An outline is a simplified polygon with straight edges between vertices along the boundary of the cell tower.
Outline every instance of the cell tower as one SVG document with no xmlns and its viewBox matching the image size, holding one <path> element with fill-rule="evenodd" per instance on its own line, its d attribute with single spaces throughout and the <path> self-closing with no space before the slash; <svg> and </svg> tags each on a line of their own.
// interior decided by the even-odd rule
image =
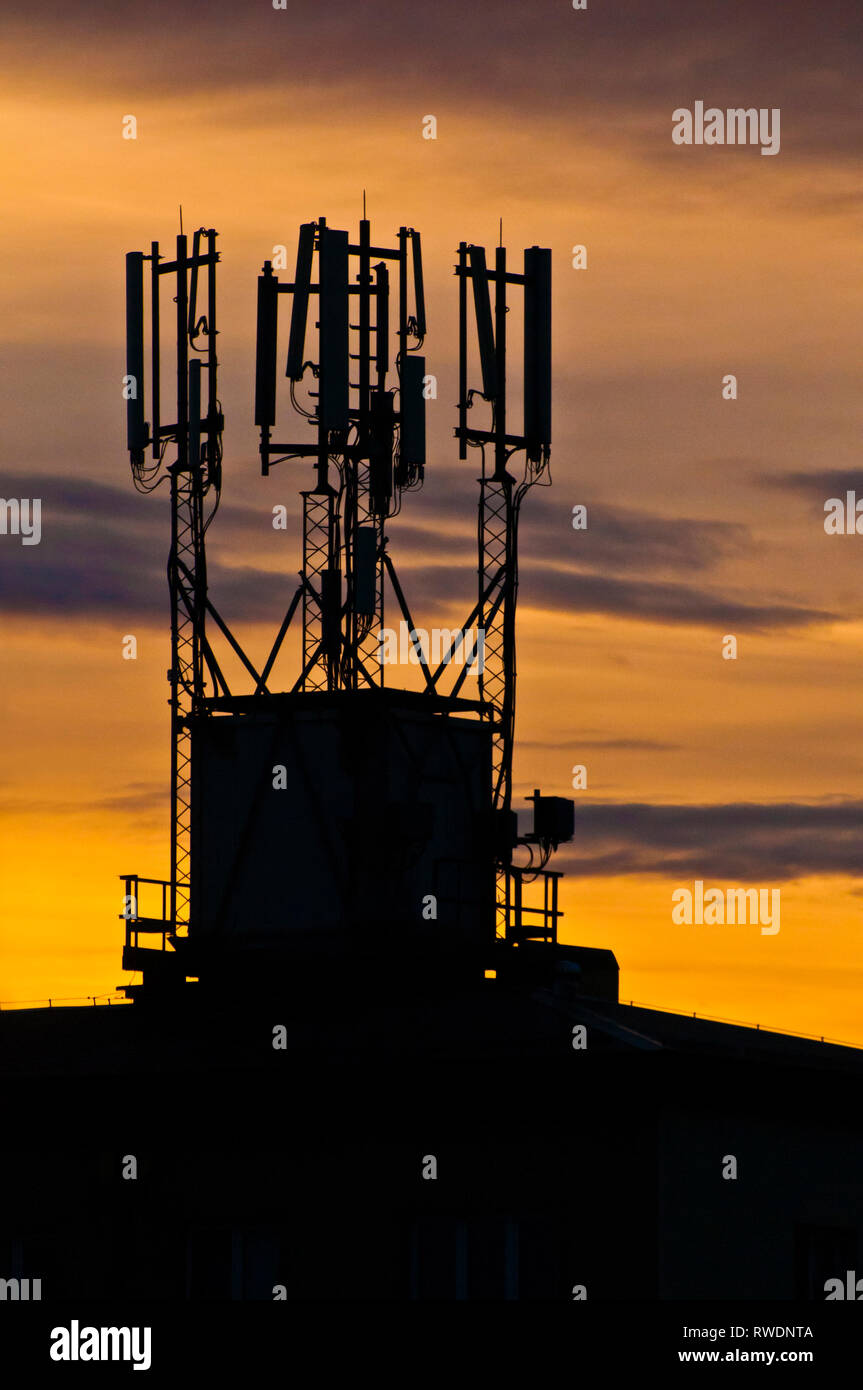
<svg viewBox="0 0 863 1390">
<path fill-rule="evenodd" d="M 425 463 L 425 358 L 419 354 L 426 332 L 420 236 L 415 230 L 400 228 L 397 248 L 372 246 L 369 220 L 360 221 L 358 243 L 350 244 L 347 232 L 328 228 L 324 219 L 301 226 L 294 283 L 280 285 L 268 260 L 259 279 L 255 424 L 260 427 L 262 472 L 284 459 L 314 458 L 315 487 L 303 491 L 303 570 L 295 603 L 302 599 L 303 665 L 294 690 L 350 690 L 383 684 L 383 665 L 378 662 L 379 634 L 383 621 L 384 575 L 387 571 L 408 620 L 394 570 L 385 550 L 384 521 L 398 511 L 403 493 L 421 487 Z M 317 436 L 313 443 L 278 444 L 271 441 L 276 414 L 278 295 L 293 295 L 286 369 L 294 411 L 310 420 Z M 396 267 L 396 387 L 388 386 L 390 347 L 390 265 Z M 316 298 L 319 316 L 317 361 L 306 360 L 309 304 Z M 319 388 L 310 392 L 313 412 L 302 409 L 295 392 L 307 374 Z M 408 313 L 409 249 L 415 312 Z M 294 611 L 290 609 L 273 652 L 273 661 Z M 357 266 L 356 283 L 349 282 L 352 262 Z M 315 254 L 319 281 L 311 283 Z M 350 352 L 350 333 L 356 334 L 355 351 Z"/>
<path fill-rule="evenodd" d="M 523 499 L 532 485 L 548 477 L 551 441 L 551 251 L 534 246 L 524 251 L 523 273 L 507 272 L 507 250 L 501 245 L 495 249 L 495 269 L 489 270 L 485 247 L 460 243 L 458 252 L 459 308 L 459 456 L 466 459 L 469 446 L 481 451 L 478 541 L 478 598 L 474 612 L 485 633 L 485 660 L 479 691 L 494 729 L 493 806 L 502 828 L 497 848 L 497 935 L 514 941 L 531 932 L 524 924 L 523 883 L 541 873 L 544 891 L 543 918 L 547 934 L 555 939 L 557 915 L 557 881 L 560 875 L 544 869 L 554 847 L 573 836 L 573 804 L 568 800 L 534 794 L 534 828 L 532 836 L 518 837 L 512 806 L 512 769 L 515 723 L 516 669 L 515 618 L 518 583 L 518 522 Z M 508 431 L 507 390 L 507 285 L 517 285 L 523 288 L 523 433 Z M 470 387 L 468 282 L 471 283 L 481 387 Z M 489 428 L 468 427 L 467 417 L 477 395 L 492 406 Z M 512 851 L 518 843 L 530 846 L 528 869 L 512 867 Z M 520 451 L 526 455 L 521 482 L 509 470 L 509 464 Z M 539 863 L 534 866 L 533 846 L 539 851 Z M 496 288 L 492 313 L 491 284 Z"/>
<path fill-rule="evenodd" d="M 149 493 L 167 479 L 170 483 L 171 545 L 168 570 L 171 613 L 171 847 L 170 920 L 178 931 L 189 928 L 192 791 L 191 719 L 200 713 L 205 693 L 205 660 L 216 681 L 219 673 L 204 630 L 208 601 L 204 534 L 220 498 L 223 418 L 218 404 L 216 334 L 216 231 L 201 229 L 194 233 L 191 257 L 185 235 L 177 235 L 175 260 L 162 262 L 158 242 L 151 243 L 150 255 L 133 251 L 126 256 L 127 368 L 127 442 L 135 487 Z M 163 275 L 172 277 L 176 293 L 176 421 L 161 423 L 160 285 Z M 151 335 L 151 426 L 145 419 L 144 327 L 144 261 L 150 261 Z M 198 317 L 199 271 L 207 274 L 206 313 Z M 202 379 L 205 369 L 207 409 L 202 417 Z M 172 445 L 177 458 L 166 466 L 164 457 Z M 211 513 L 205 521 L 205 501 L 213 497 Z M 154 463 L 147 467 L 146 452 L 151 446 Z"/>
<path fill-rule="evenodd" d="M 453 647 L 428 657 L 388 550 L 387 524 L 422 483 L 425 469 L 426 323 L 420 236 L 401 226 L 394 247 L 373 245 L 369 220 L 361 219 L 357 241 L 321 220 L 301 226 L 294 279 L 282 285 L 267 260 L 258 279 L 255 414 L 263 475 L 288 460 L 313 474 L 302 488 L 302 566 L 297 587 L 261 672 L 256 670 L 206 594 L 205 534 L 219 499 L 223 421 L 217 399 L 215 335 L 215 232 L 196 233 L 191 257 L 181 235 L 175 262 L 161 264 L 157 247 L 127 257 L 127 372 L 138 388 L 129 403 L 128 443 L 136 485 L 148 492 L 170 477 L 172 541 L 169 569 L 172 623 L 172 850 L 169 882 L 126 875 L 126 968 L 143 971 L 145 986 L 180 983 L 190 977 L 235 983 L 242 975 L 336 963 L 421 961 L 424 970 L 475 973 L 503 948 L 556 944 L 558 874 L 545 868 L 552 849 L 572 835 L 573 802 L 534 793 L 532 833 L 519 836 L 512 805 L 518 516 L 526 490 L 547 476 L 550 447 L 550 252 L 534 247 L 525 252 L 523 273 L 508 273 L 503 246 L 489 271 L 483 247 L 459 245 L 459 451 L 481 450 L 477 600 Z M 177 424 L 160 425 L 159 278 L 177 275 Z M 524 291 L 524 433 L 507 431 L 506 368 L 507 289 L 512 284 Z M 420 691 L 388 687 L 380 648 L 385 609 L 392 599 L 410 635 L 423 681 Z M 244 693 L 230 690 L 204 627 L 208 616 L 242 663 L 251 683 Z M 152 428 L 144 421 L 143 260 L 151 259 Z M 272 686 L 284 639 L 298 612 L 302 623 L 300 668 L 280 691 Z M 458 659 L 475 624 L 486 636 L 476 699 L 461 693 L 472 662 Z M 298 442 L 275 442 L 277 407 L 283 393 L 311 436 Z M 472 285 L 481 386 L 471 387 L 467 282 Z M 469 428 L 466 415 L 479 396 L 491 406 L 489 428 Z M 280 299 L 291 295 L 286 358 L 279 358 Z M 208 313 L 196 319 L 198 272 L 207 270 Z M 141 912 L 140 886 L 161 895 L 161 911 Z M 539 879 L 541 903 L 528 906 L 522 888 Z M 141 932 L 161 934 L 160 949 L 141 948 Z M 519 450 L 526 452 L 521 481 L 508 469 Z M 202 415 L 201 372 L 208 368 L 207 410 Z M 168 442 L 176 444 L 177 462 L 164 465 Z M 513 862 L 518 846 L 527 850 L 527 864 Z M 151 444 L 155 463 L 144 468 L 144 451 Z M 277 389 L 281 359 L 288 392 Z"/>
</svg>

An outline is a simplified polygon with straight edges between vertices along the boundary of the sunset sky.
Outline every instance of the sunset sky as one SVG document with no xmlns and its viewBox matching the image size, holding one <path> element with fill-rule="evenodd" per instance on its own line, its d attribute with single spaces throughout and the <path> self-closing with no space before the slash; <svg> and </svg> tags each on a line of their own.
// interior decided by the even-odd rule
<svg viewBox="0 0 863 1390">
<path fill-rule="evenodd" d="M 576 841 L 562 853 L 564 939 L 615 950 L 623 999 L 863 1042 L 863 536 L 826 536 L 824 501 L 862 488 L 861 32 L 858 0 L 590 1 L 585 12 L 562 0 L 401 3 L 126 3 L 9 4 L 2 5 L 0 340 L 0 496 L 42 498 L 42 543 L 0 535 L 2 822 L 0 829 L 0 1002 L 107 993 L 123 981 L 120 873 L 168 874 L 168 514 L 165 488 L 145 499 L 133 490 L 124 443 L 124 255 L 157 239 L 170 254 L 182 202 L 186 230 L 214 226 L 219 234 L 221 396 L 226 418 L 222 509 L 208 537 L 211 597 L 255 657 L 263 659 L 297 581 L 299 529 L 272 530 L 273 505 L 295 506 L 304 466 L 286 462 L 261 479 L 252 416 L 256 274 L 281 243 L 293 265 L 298 224 L 320 216 L 355 235 L 365 188 L 374 242 L 391 244 L 401 223 L 422 231 L 428 308 L 427 370 L 436 375 L 426 485 L 386 532 L 417 623 L 444 626 L 465 619 L 474 599 L 476 460 L 460 463 L 452 436 L 457 393 L 455 248 L 460 240 L 496 245 L 499 217 L 515 269 L 528 244 L 552 247 L 554 292 L 553 487 L 531 493 L 522 512 L 516 797 L 542 790 L 576 797 Z M 671 924 L 671 893 L 696 881 L 781 888 L 781 931 Z M 675 146 L 671 112 L 704 105 L 781 110 L 781 152 L 768 158 L 753 146 Z M 587 765 L 588 789 L 571 791 L 572 765 Z M 588 530 L 572 530 L 574 504 L 588 506 Z M 138 661 L 122 660 L 124 635 L 138 636 Z M 738 637 L 738 660 L 721 659 L 724 635 Z M 572 269 L 573 245 L 587 246 L 588 268 Z M 721 398 L 727 373 L 738 377 L 738 400 Z M 122 139 L 123 116 L 137 117 L 137 140 Z M 421 136 L 427 114 L 437 117 L 437 140 Z"/>
</svg>

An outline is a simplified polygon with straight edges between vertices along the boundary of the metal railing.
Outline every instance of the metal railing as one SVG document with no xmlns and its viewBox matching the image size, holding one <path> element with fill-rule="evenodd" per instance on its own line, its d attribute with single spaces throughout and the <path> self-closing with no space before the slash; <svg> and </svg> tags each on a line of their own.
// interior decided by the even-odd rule
<svg viewBox="0 0 863 1390">
<path fill-rule="evenodd" d="M 50 1008 L 81 1003 L 91 1003 L 94 1007 L 107 1001 L 107 1005 L 124 1005 L 131 1002 L 117 993 L 89 996 L 42 997 L 34 999 L 0 1001 L 0 1011 L 8 1012 L 26 1008 L 30 1006 L 46 1006 Z"/>
<path fill-rule="evenodd" d="M 173 934 L 175 924 L 170 914 L 171 888 L 170 880 L 143 878 L 136 874 L 127 874 L 119 876 L 125 884 L 125 895 L 126 908 L 118 917 L 126 922 L 126 946 L 138 948 L 138 933 L 161 935 L 161 949 L 166 951 L 168 937 Z M 139 888 L 141 884 L 155 886 L 161 889 L 161 917 L 144 917 L 139 915 Z"/>
<path fill-rule="evenodd" d="M 654 1012 L 665 1012 L 681 1018 L 689 1018 L 717 1022 L 727 1025 L 745 1028 L 749 1030 L 784 1036 L 797 1037 L 805 1040 L 818 1041 L 822 1043 L 859 1049 L 861 1044 L 839 1039 L 825 1035 L 818 1035 L 782 1027 L 777 1027 L 688 1011 L 650 1004 L 639 1001 L 620 999 L 619 1003 L 630 1007 L 641 1008 Z"/>
<path fill-rule="evenodd" d="M 505 939 L 512 942 L 537 941 L 553 944 L 557 943 L 557 922 L 564 914 L 558 907 L 558 881 L 564 875 L 560 872 L 549 870 L 535 870 L 509 865 L 501 873 L 503 894 L 499 904 L 499 920 L 503 926 Z M 529 883 L 541 879 L 543 896 L 541 905 L 529 905 L 524 900 L 525 879 Z M 540 918 L 539 922 L 530 924 L 525 921 L 529 917 Z"/>
</svg>

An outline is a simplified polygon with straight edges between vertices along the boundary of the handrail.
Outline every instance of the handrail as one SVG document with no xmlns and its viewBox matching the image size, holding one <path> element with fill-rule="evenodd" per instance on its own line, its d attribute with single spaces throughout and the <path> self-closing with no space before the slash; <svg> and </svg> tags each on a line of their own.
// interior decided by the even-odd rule
<svg viewBox="0 0 863 1390">
<path fill-rule="evenodd" d="M 91 1001 L 95 1007 L 98 1001 L 107 999 L 109 1007 L 112 1003 L 125 1005 L 128 1001 L 118 994 L 106 994 L 79 996 L 43 997 L 27 1000 L 12 1000 L 0 1001 L 0 1010 L 9 1012 L 30 1005 L 42 1005 L 47 1004 L 50 1009 L 55 1005 L 85 1001 Z"/>
<path fill-rule="evenodd" d="M 818 1035 L 786 1028 L 781 1028 L 695 1012 L 690 1013 L 668 1007 L 649 1004 L 640 1001 L 628 1000 L 628 1006 L 647 1009 L 652 1012 L 666 1012 L 679 1017 L 718 1022 L 728 1025 L 746 1028 L 751 1030 L 818 1041 L 827 1044 L 860 1049 L 861 1044 L 822 1035 Z M 619 1003 L 626 1004 L 626 1000 L 620 1000 Z"/>
<path fill-rule="evenodd" d="M 118 917 L 126 922 L 126 947 L 139 948 L 138 936 L 141 931 L 161 934 L 162 939 L 161 950 L 167 950 L 167 938 L 173 932 L 175 924 L 169 913 L 171 880 L 140 877 L 136 874 L 122 874 L 118 876 L 125 885 L 124 901 L 128 906 Z M 138 911 L 139 903 L 139 888 L 140 884 L 161 886 L 161 918 L 140 916 Z"/>
<path fill-rule="evenodd" d="M 511 940 L 525 939 L 542 940 L 549 945 L 557 942 L 557 921 L 565 915 L 558 907 L 558 881 L 562 875 L 558 871 L 543 869 L 533 869 L 528 866 L 507 865 L 502 869 L 503 883 L 503 900 L 498 902 L 498 907 L 503 909 L 504 938 Z M 543 900 L 541 906 L 526 905 L 523 900 L 524 878 L 529 874 L 528 883 L 542 880 Z M 529 915 L 541 918 L 541 923 L 532 925 L 522 920 Z"/>
</svg>

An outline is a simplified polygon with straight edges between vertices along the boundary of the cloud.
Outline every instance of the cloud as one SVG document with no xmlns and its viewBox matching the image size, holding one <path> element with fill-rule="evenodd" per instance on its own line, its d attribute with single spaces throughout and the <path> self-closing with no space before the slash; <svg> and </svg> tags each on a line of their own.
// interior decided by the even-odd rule
<svg viewBox="0 0 863 1390">
<path fill-rule="evenodd" d="M 771 884 L 813 875 L 860 876 L 863 871 L 860 848 L 863 837 L 863 800 L 833 800 L 820 803 L 738 803 L 711 805 L 652 805 L 636 803 L 588 803 L 576 802 L 575 840 L 555 857 L 555 867 L 575 876 L 657 875 L 681 879 L 710 878 Z"/>
<path fill-rule="evenodd" d="M 630 738 L 606 738 L 584 737 L 570 731 L 562 738 L 554 742 L 519 742 L 519 748 L 549 748 L 559 752 L 562 743 L 574 745 L 576 749 L 589 748 L 634 751 L 660 751 L 667 752 L 680 750 L 683 745 L 652 739 Z"/>
<path fill-rule="evenodd" d="M 685 745 L 658 739 L 630 737 L 602 737 L 589 734 L 584 735 L 569 728 L 552 738 L 517 740 L 517 751 L 519 755 L 526 753 L 554 753 L 557 758 L 562 749 L 571 750 L 573 757 L 578 757 L 586 750 L 620 751 L 640 753 L 668 753 L 681 751 Z"/>
<path fill-rule="evenodd" d="M 572 132 L 572 140 L 624 145 L 661 162 L 686 159 L 670 140 L 671 110 L 700 98 L 717 105 L 781 106 L 783 118 L 782 161 L 800 156 L 860 159 L 857 125 L 860 34 L 852 0 L 701 0 L 696 8 L 687 0 L 621 0 L 576 14 L 566 0 L 538 0 L 530 5 L 500 5 L 499 0 L 438 0 L 433 4 L 404 5 L 403 0 L 291 0 L 277 11 L 268 0 L 244 7 L 232 0 L 189 0 L 180 8 L 166 0 L 47 0 L 6 21 L 5 68 L 36 89 L 46 82 L 126 97 L 128 109 L 180 91 L 187 102 L 204 93 L 213 99 L 212 121 L 243 119 L 236 103 L 256 94 L 261 101 L 246 114 L 255 123 L 297 122 L 312 113 L 319 124 L 328 114 L 346 124 L 412 114 L 416 129 L 423 111 L 445 112 L 451 134 L 479 110 Z M 689 159 L 686 170 L 709 177 L 707 162 Z M 711 168 L 730 155 L 718 148 Z"/>
<path fill-rule="evenodd" d="M 746 528 L 730 523 L 656 517 L 652 513 L 602 506 L 594 512 L 591 531 L 575 533 L 567 523 L 567 511 L 539 495 L 530 526 L 524 525 L 520 593 L 523 604 L 553 612 L 598 615 L 659 624 L 721 627 L 723 631 L 787 631 L 841 620 L 833 611 L 794 604 L 744 600 L 692 582 L 691 577 L 740 554 L 749 539 Z M 5 495 L 42 497 L 42 541 L 38 547 L 15 546 L 12 563 L 5 565 L 0 609 L 11 615 L 60 616 L 75 614 L 108 621 L 163 622 L 166 608 L 167 491 L 156 491 L 163 504 L 103 483 L 54 475 L 5 476 Z M 234 505 L 222 509 L 209 537 L 208 584 L 213 603 L 228 623 L 279 622 L 298 582 L 293 567 L 267 569 L 254 564 L 224 562 L 233 554 L 274 542 L 270 511 Z M 440 500 L 423 512 L 426 527 L 392 525 L 393 554 L 411 603 L 419 592 L 437 605 L 464 604 L 466 615 L 474 600 L 474 540 L 464 508 Z M 652 572 L 680 575 L 678 580 L 638 577 Z M 441 543 L 441 522 L 448 539 Z"/>
<path fill-rule="evenodd" d="M 578 565 L 597 570 L 686 573 L 706 571 L 725 559 L 741 556 L 752 541 L 747 527 L 736 523 L 680 517 L 664 517 L 645 511 L 599 504 L 588 507 L 588 528 L 583 531 L 572 531 L 571 509 L 562 498 L 552 503 L 550 499 L 531 497 L 526 505 L 529 509 L 520 526 L 520 535 L 526 543 L 520 553 L 540 556 L 548 553 L 548 535 L 552 527 L 560 528 L 565 518 L 568 529 L 566 549 L 578 551 Z"/>
<path fill-rule="evenodd" d="M 165 785 L 147 782 L 130 782 L 124 790 L 105 795 L 88 798 L 80 796 L 69 800 L 9 796 L 0 810 L 0 814 L 14 820 L 25 815 L 78 816 L 108 812 L 131 818 L 140 826 L 154 825 L 165 820 L 169 807 L 169 792 Z"/>
<path fill-rule="evenodd" d="M 584 573 L 576 568 L 534 564 L 522 570 L 519 593 L 521 605 L 567 615 L 595 615 L 664 625 L 721 628 L 723 632 L 789 631 L 848 619 L 848 615 L 839 615 L 828 610 L 791 604 L 746 602 L 690 584 L 615 578 L 609 575 Z M 473 604 L 470 576 L 454 570 L 449 566 L 404 566 L 400 567 L 409 602 L 414 591 L 433 595 L 437 603 L 462 603 L 468 611 Z"/>
<path fill-rule="evenodd" d="M 580 498 L 588 510 L 588 528 L 576 532 L 572 527 L 571 489 L 556 483 L 552 489 L 534 487 L 525 501 L 519 524 L 519 555 L 526 560 L 547 560 L 550 555 L 588 570 L 659 574 L 705 572 L 725 560 L 739 560 L 753 543 L 749 528 L 739 523 L 695 518 L 684 515 L 676 517 L 600 502 L 593 504 L 587 495 Z M 394 547 L 407 544 L 411 552 L 432 559 L 443 550 L 474 555 L 476 542 L 476 487 L 469 493 L 464 487 L 464 475 L 454 471 L 445 492 L 421 497 L 409 515 L 422 518 L 422 525 L 396 518 L 388 528 Z"/>
<path fill-rule="evenodd" d="M 821 504 L 830 497 L 844 498 L 846 491 L 854 491 L 863 496 L 863 468 L 850 469 L 825 469 L 809 471 L 789 471 L 758 475 L 756 480 L 764 485 L 809 497 Z"/>
<path fill-rule="evenodd" d="M 724 562 L 739 562 L 754 545 L 748 528 L 740 524 L 687 517 L 664 517 L 648 511 L 588 503 L 588 529 L 572 531 L 569 501 L 546 496 L 535 488 L 526 502 L 519 530 L 520 601 L 531 607 L 673 625 L 722 626 L 723 631 L 787 631 L 841 620 L 833 611 L 799 604 L 753 601 L 749 585 L 746 599 L 691 583 L 693 573 L 703 577 Z M 406 582 L 442 603 L 473 602 L 472 576 L 475 565 L 475 535 L 469 503 L 454 490 L 423 508 L 424 528 L 396 519 L 388 529 L 392 539 L 391 553 Z"/>
</svg>

